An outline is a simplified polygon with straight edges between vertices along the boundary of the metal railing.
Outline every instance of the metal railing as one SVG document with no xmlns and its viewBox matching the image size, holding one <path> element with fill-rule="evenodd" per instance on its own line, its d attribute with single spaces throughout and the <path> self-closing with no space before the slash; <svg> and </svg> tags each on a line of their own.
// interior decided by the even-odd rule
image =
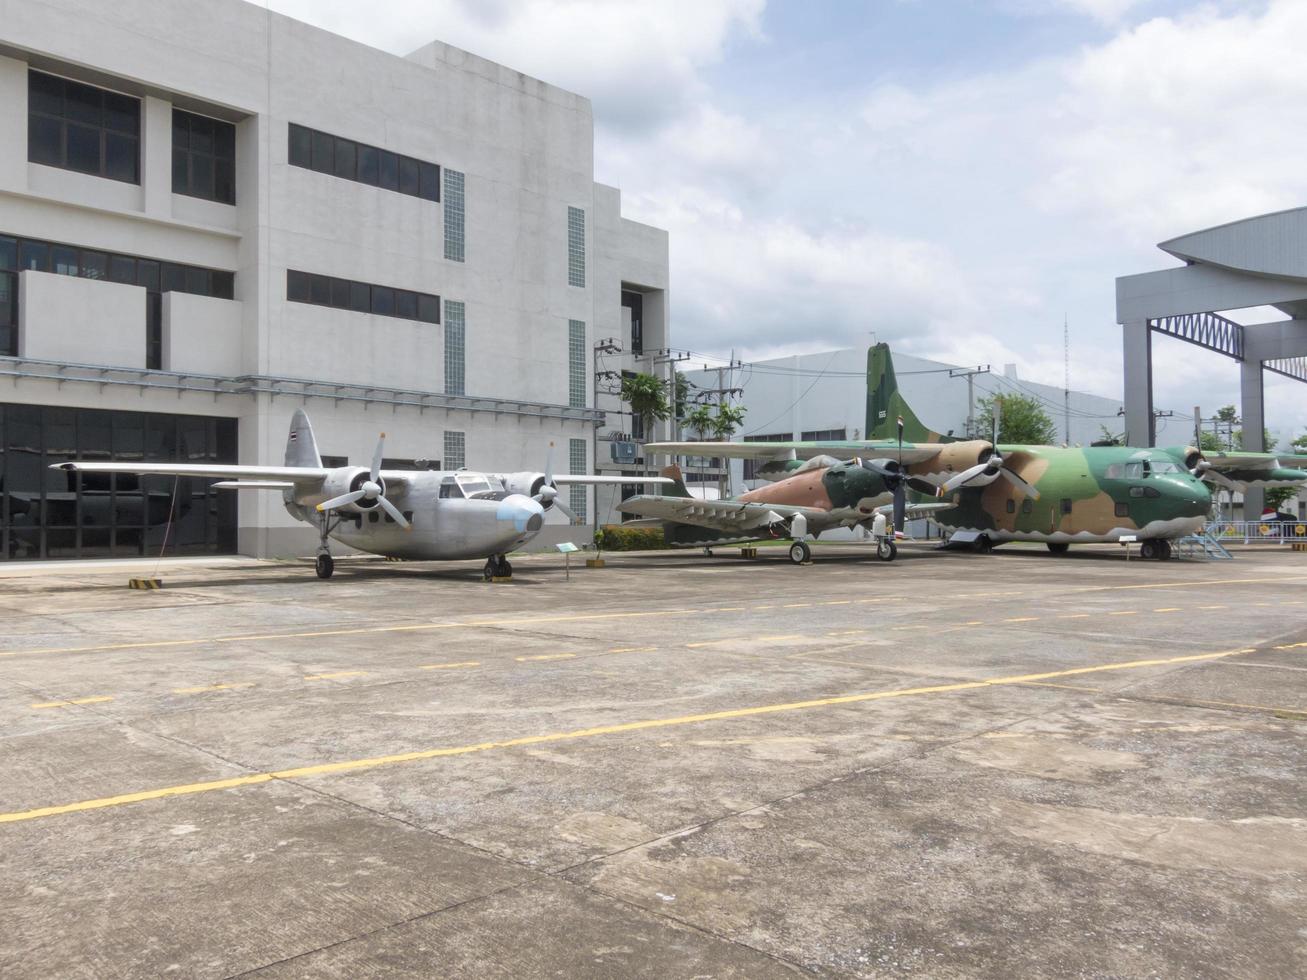
<svg viewBox="0 0 1307 980">
<path fill-rule="evenodd" d="M 1307 521 L 1286 522 L 1278 521 L 1218 521 L 1207 524 L 1206 532 L 1209 536 L 1223 543 L 1264 544 L 1283 544 L 1295 542 L 1307 542 Z"/>
</svg>

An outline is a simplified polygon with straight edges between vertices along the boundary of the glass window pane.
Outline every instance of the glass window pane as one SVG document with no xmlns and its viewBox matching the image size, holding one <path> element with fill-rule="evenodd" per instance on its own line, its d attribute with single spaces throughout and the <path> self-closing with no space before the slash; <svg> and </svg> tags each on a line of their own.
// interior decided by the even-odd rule
<svg viewBox="0 0 1307 980">
<path fill-rule="evenodd" d="M 42 73 L 29 71 L 29 105 L 30 111 L 62 116 L 64 111 L 64 82 L 60 78 Z"/>
<path fill-rule="evenodd" d="M 84 126 L 69 124 L 66 129 L 67 149 L 66 166 L 70 169 L 85 173 L 98 174 L 101 168 L 101 130 Z"/>
<path fill-rule="evenodd" d="M 185 274 L 185 291 L 192 294 L 206 296 L 211 294 L 212 283 L 210 270 L 194 267 L 186 267 Z"/>
<path fill-rule="evenodd" d="M 372 290 L 372 313 L 380 315 L 394 315 L 395 307 L 395 301 L 394 290 L 388 287 L 374 286 Z"/>
<path fill-rule="evenodd" d="M 214 185 L 214 199 L 222 203 L 235 204 L 234 184 L 235 183 L 234 170 L 235 165 L 234 160 L 218 158 L 215 162 Z"/>
<path fill-rule="evenodd" d="M 420 165 L 420 196 L 425 199 L 436 202 L 440 200 L 439 192 L 440 188 L 440 168 L 434 164 L 423 162 Z"/>
<path fill-rule="evenodd" d="M 359 145 L 358 150 L 357 173 L 357 180 L 374 186 L 378 184 L 379 178 L 379 151 L 374 147 Z"/>
<path fill-rule="evenodd" d="M 108 278 L 108 256 L 103 252 L 83 251 L 81 258 L 81 275 L 86 278 L 103 280 Z"/>
<path fill-rule="evenodd" d="M 16 276 L 10 272 L 0 272 L 0 327 L 6 328 L 16 326 L 16 320 L 14 316 L 14 309 L 16 297 Z M 0 344 L 0 354 L 7 354 L 7 348 L 4 344 Z"/>
<path fill-rule="evenodd" d="M 287 300 L 298 302 L 311 302 L 310 278 L 306 273 L 294 270 L 287 270 Z"/>
<path fill-rule="evenodd" d="M 380 166 L 379 187 L 390 190 L 397 190 L 399 186 L 399 159 L 396 154 L 382 150 L 380 154 Z"/>
<path fill-rule="evenodd" d="M 330 281 L 328 277 L 320 275 L 312 275 L 310 279 L 311 302 L 320 305 L 328 305 L 330 301 Z"/>
<path fill-rule="evenodd" d="M 190 192 L 195 196 L 212 199 L 214 195 L 214 164 L 213 157 L 192 152 L 190 156 L 191 171 L 190 180 Z"/>
<path fill-rule="evenodd" d="M 190 187 L 188 172 L 189 155 L 185 150 L 174 148 L 172 156 L 172 187 L 173 193 L 184 194 L 189 193 Z"/>
<path fill-rule="evenodd" d="M 356 144 L 349 140 L 337 138 L 335 152 L 335 167 L 334 172 L 337 177 L 354 180 L 356 172 Z"/>
<path fill-rule="evenodd" d="M 190 138 L 190 151 L 212 155 L 214 151 L 213 121 L 205 117 L 191 114 L 189 118 Z"/>
<path fill-rule="evenodd" d="M 154 261 L 142 259 L 137 263 L 137 284 L 145 287 L 147 291 L 156 292 L 161 292 L 161 279 L 160 264 Z"/>
<path fill-rule="evenodd" d="M 407 290 L 395 290 L 395 297 L 396 304 L 395 312 L 398 317 L 409 319 L 417 319 L 418 307 L 418 299 L 416 294 Z"/>
<path fill-rule="evenodd" d="M 214 270 L 212 274 L 211 296 L 217 298 L 230 300 L 234 298 L 234 273 L 229 271 L 222 271 Z"/>
<path fill-rule="evenodd" d="M 162 292 L 169 292 L 174 291 L 185 292 L 186 267 L 171 263 L 163 263 L 162 268 Z"/>
<path fill-rule="evenodd" d="M 139 136 L 140 100 L 113 92 L 103 92 L 103 125 L 107 128 L 132 136 Z"/>
<path fill-rule="evenodd" d="M 58 120 L 33 115 L 29 116 L 28 147 L 28 158 L 31 162 L 53 166 L 63 166 L 62 140 L 63 126 Z"/>
<path fill-rule="evenodd" d="M 11 270 L 17 268 L 17 240 L 13 238 L 0 236 L 0 269 Z"/>
<path fill-rule="evenodd" d="M 106 155 L 105 176 L 132 183 L 138 183 L 138 140 L 134 137 L 107 132 L 105 136 Z"/>
<path fill-rule="evenodd" d="M 350 307 L 350 282 L 346 280 L 333 278 L 330 282 L 330 305 L 337 308 L 346 309 Z"/>
<path fill-rule="evenodd" d="M 189 115 L 179 110 L 173 109 L 172 137 L 174 150 L 185 150 L 189 148 Z"/>
<path fill-rule="evenodd" d="M 235 151 L 235 125 L 230 123 L 214 121 L 214 152 L 217 157 L 224 159 L 234 159 Z"/>
<path fill-rule="evenodd" d="M 370 288 L 368 284 L 359 282 L 352 282 L 350 294 L 350 309 L 359 312 L 370 312 L 371 307 Z"/>
<path fill-rule="evenodd" d="M 102 124 L 102 91 L 87 85 L 71 82 L 65 82 L 65 116 L 70 120 L 97 127 Z"/>
<path fill-rule="evenodd" d="M 77 276 L 79 272 L 78 253 L 76 249 L 69 246 L 57 245 L 52 247 L 51 254 L 53 271 L 58 274 L 72 276 Z"/>
<path fill-rule="evenodd" d="M 135 259 L 129 257 L 113 255 L 109 259 L 109 280 L 116 283 L 132 285 L 136 285 L 137 272 Z"/>
<path fill-rule="evenodd" d="M 292 123 L 289 127 L 289 149 L 288 154 L 289 162 L 293 165 L 307 168 L 311 166 L 311 131 L 303 127 Z"/>
<path fill-rule="evenodd" d="M 312 135 L 312 169 L 326 173 L 332 173 L 334 169 L 334 154 L 335 140 L 331 135 L 315 131 Z"/>
<path fill-rule="evenodd" d="M 399 162 L 400 168 L 400 192 L 408 195 L 417 196 L 419 191 L 420 171 L 418 161 L 408 157 L 401 157 Z"/>
<path fill-rule="evenodd" d="M 49 271 L 50 253 L 49 243 L 27 240 L 21 240 L 19 247 L 19 268 L 24 270 Z"/>
<path fill-rule="evenodd" d="M 439 315 L 439 298 L 421 293 L 418 297 L 418 319 L 424 322 L 435 324 L 440 322 Z"/>
</svg>

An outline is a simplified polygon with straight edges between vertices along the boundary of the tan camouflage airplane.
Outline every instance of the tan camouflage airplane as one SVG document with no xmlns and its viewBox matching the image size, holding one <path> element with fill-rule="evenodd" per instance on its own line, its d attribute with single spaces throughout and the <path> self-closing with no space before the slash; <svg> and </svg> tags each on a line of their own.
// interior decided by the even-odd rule
<svg viewBox="0 0 1307 980">
<path fill-rule="evenodd" d="M 1191 447 L 1156 449 L 1111 446 L 1083 448 L 996 444 L 993 440 L 944 441 L 920 422 L 898 393 L 888 349 L 883 343 L 869 350 L 868 440 L 817 442 L 676 442 L 648 444 L 648 453 L 754 459 L 761 478 L 776 481 L 732 500 L 710 501 L 691 498 L 680 479 L 665 494 L 631 497 L 620 504 L 624 512 L 662 520 L 668 543 L 675 547 L 702 546 L 791 537 L 790 560 L 804 563 L 810 554 L 803 537 L 837 527 L 863 526 L 873 531 L 881 559 L 894 558 L 893 540 L 884 530 L 885 514 L 892 511 L 894 531 L 901 531 L 904 517 L 928 514 L 958 542 L 971 542 L 979 551 L 1015 539 L 1044 542 L 1052 553 L 1065 553 L 1072 543 L 1116 541 L 1129 534 L 1139 540 L 1143 558 L 1170 558 L 1171 540 L 1200 531 L 1212 504 L 1208 481 L 1235 487 L 1307 484 L 1307 457 L 1284 457 L 1269 453 L 1205 454 Z M 897 431 L 898 439 L 874 438 Z"/>
</svg>

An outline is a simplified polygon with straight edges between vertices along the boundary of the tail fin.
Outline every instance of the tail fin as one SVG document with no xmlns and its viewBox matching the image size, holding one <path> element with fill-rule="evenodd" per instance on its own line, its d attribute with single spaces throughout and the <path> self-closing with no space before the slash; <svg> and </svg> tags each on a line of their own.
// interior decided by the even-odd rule
<svg viewBox="0 0 1307 980">
<path fill-rule="evenodd" d="M 661 496 L 688 498 L 692 496 L 684 483 L 682 471 L 678 465 L 672 464 L 660 470 L 659 476 L 670 478 L 676 482 L 669 485 L 659 485 L 659 491 Z"/>
<path fill-rule="evenodd" d="M 312 468 L 321 468 L 322 464 L 311 425 L 305 412 L 299 408 L 292 417 L 285 454 L 285 465 Z"/>
<path fill-rule="evenodd" d="M 904 424 L 903 439 L 910 442 L 929 442 L 952 441 L 931 430 L 921 422 L 899 393 L 889 346 L 882 342 L 869 347 L 867 367 L 867 403 L 865 439 L 898 439 L 897 421 L 901 417 Z"/>
</svg>

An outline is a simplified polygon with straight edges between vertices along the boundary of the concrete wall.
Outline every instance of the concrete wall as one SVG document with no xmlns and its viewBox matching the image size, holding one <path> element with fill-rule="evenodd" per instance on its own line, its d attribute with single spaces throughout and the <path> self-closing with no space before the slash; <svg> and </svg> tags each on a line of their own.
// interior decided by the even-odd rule
<svg viewBox="0 0 1307 980">
<path fill-rule="evenodd" d="M 145 288 L 26 270 L 19 275 L 19 351 L 22 357 L 85 364 L 100 364 L 144 369 L 146 359 L 146 293 Z"/>
<path fill-rule="evenodd" d="M 243 312 L 242 303 L 170 291 L 163 296 L 162 323 L 162 361 L 164 370 L 233 377 L 242 374 L 241 323 Z"/>
</svg>

